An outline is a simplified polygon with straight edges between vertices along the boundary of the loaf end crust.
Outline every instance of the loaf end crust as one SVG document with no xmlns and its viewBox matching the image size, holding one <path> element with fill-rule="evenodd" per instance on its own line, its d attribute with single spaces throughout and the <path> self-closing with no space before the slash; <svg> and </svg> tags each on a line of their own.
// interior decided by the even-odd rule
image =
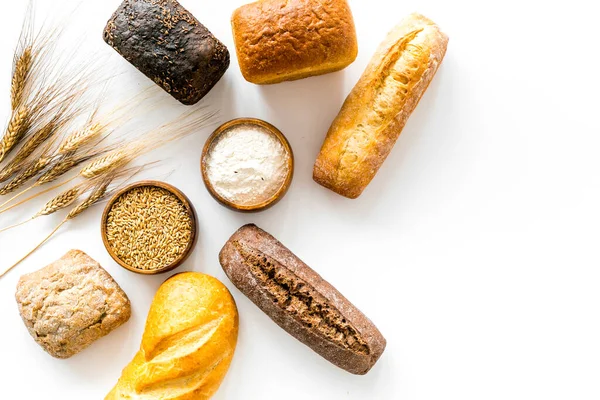
<svg viewBox="0 0 600 400">
<path fill-rule="evenodd" d="M 131 313 L 130 301 L 124 292 L 108 273 L 95 261 L 83 252 L 78 250 L 71 250 L 59 260 L 38 271 L 22 276 L 17 285 L 16 298 L 20 314 L 30 334 L 43 349 L 56 358 L 68 358 L 83 350 L 96 340 L 106 335 L 129 320 Z"/>
<path fill-rule="evenodd" d="M 386 345 L 386 340 L 370 320 L 332 286 L 272 236 L 254 225 L 246 225 L 241 228 L 230 238 L 221 251 L 219 257 L 222 267 L 235 286 L 251 300 L 277 324 L 293 336 L 332 363 L 353 374 L 366 374 L 382 355 Z"/>
<path fill-rule="evenodd" d="M 329 130 L 314 167 L 313 177 L 316 182 L 329 189 L 348 198 L 357 198 L 372 180 L 392 149 L 408 119 L 428 87 L 444 57 L 449 39 L 434 22 L 419 14 L 412 14 L 392 30 L 376 52 L 362 76 L 345 101 L 340 111 Z"/>
<path fill-rule="evenodd" d="M 232 28 L 241 72 L 247 81 L 257 84 L 271 84 L 334 72 L 345 68 L 357 58 L 358 48 L 354 22 L 351 10 L 346 0 L 263 0 L 239 7 L 232 15 Z"/>
<path fill-rule="evenodd" d="M 185 105 L 193 105 L 203 98 L 223 76 L 230 63 L 230 57 L 227 47 L 221 42 L 188 11 L 175 0 L 124 0 L 108 22 L 104 31 L 104 40 L 128 61 L 171 95 Z"/>
</svg>

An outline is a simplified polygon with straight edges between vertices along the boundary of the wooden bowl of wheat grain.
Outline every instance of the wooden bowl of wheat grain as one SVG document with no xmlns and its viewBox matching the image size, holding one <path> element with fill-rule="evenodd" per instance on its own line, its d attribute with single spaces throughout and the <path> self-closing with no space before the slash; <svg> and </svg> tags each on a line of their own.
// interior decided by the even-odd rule
<svg viewBox="0 0 600 400">
<path fill-rule="evenodd" d="M 104 210 L 101 222 L 101 232 L 104 245 L 113 259 L 125 269 L 139 274 L 152 275 L 168 272 L 180 266 L 189 256 L 193 250 L 197 239 L 197 220 L 196 213 L 190 201 L 180 190 L 164 182 L 147 180 L 131 184 L 117 192 L 109 201 Z"/>
</svg>

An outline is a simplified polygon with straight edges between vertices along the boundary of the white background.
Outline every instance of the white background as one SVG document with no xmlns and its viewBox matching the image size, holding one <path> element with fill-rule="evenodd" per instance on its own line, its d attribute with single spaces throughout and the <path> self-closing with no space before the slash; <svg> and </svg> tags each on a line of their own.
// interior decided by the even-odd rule
<svg viewBox="0 0 600 400">
<path fill-rule="evenodd" d="M 221 111 L 221 121 L 244 116 L 258 117 L 273 123 L 287 135 L 296 155 L 296 176 L 288 195 L 275 207 L 258 215 L 243 215 L 224 209 L 211 198 L 201 182 L 198 159 L 211 127 L 152 155 L 174 172 L 167 180 L 188 194 L 199 214 L 200 238 L 194 253 L 181 269 L 213 274 L 229 286 L 238 304 L 241 324 L 238 347 L 230 370 L 215 399 L 401 399 L 406 400 L 473 399 L 600 399 L 600 176 L 600 66 L 598 20 L 594 2 L 580 0 L 547 2 L 506 0 L 501 2 L 457 0 L 352 0 L 361 54 L 344 72 L 261 88 L 244 81 L 237 66 L 229 21 L 231 13 L 244 0 L 181 0 L 189 10 L 231 49 L 232 66 L 203 103 Z M 100 241 L 100 205 L 74 221 L 38 252 L 0 282 L 0 399 L 102 399 L 139 346 L 146 314 L 155 291 L 166 276 L 146 277 L 128 273 L 111 260 Z M 312 182 L 312 166 L 328 127 L 381 40 L 402 17 L 416 10 L 435 20 L 450 37 L 447 55 L 438 73 L 375 180 L 358 200 L 347 200 Z M 383 357 L 366 377 L 353 376 L 334 367 L 277 327 L 230 283 L 218 264 L 217 253 L 234 230 L 251 221 L 273 234 L 334 285 L 375 322 L 389 342 Z M 41 350 L 28 334 L 18 314 L 13 292 L 20 275 L 45 266 L 73 247 L 86 251 L 109 271 L 132 299 L 133 317 L 125 325 L 69 360 L 55 360 Z M 129 97 L 149 82 L 102 42 L 101 31 L 120 0 L 38 1 L 39 17 L 77 10 L 69 19 L 64 41 L 82 42 L 81 52 L 91 51 L 97 64 L 117 73 L 116 82 Z M 25 0 L 4 1 L 0 22 L 0 109 L 7 115 L 11 56 L 25 7 Z M 60 220 L 56 215 L 0 236 L 0 265 L 2 269 L 20 257 Z M 18 221 L 37 210 L 39 202 L 0 218 L 0 225 Z M 164 113 L 186 111 L 166 94 L 155 92 Z"/>
</svg>

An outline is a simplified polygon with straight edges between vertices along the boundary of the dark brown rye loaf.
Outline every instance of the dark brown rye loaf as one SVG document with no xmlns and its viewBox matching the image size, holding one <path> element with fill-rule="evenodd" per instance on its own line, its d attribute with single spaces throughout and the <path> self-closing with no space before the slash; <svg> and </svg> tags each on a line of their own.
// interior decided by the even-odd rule
<svg viewBox="0 0 600 400">
<path fill-rule="evenodd" d="M 276 323 L 286 331 L 329 361 L 353 374 L 366 374 L 377 361 L 385 349 L 386 341 L 374 324 L 339 292 L 272 236 L 254 225 L 246 225 L 239 229 L 229 240 L 220 252 L 220 262 L 227 275 L 238 288 Z"/>
<path fill-rule="evenodd" d="M 227 48 L 188 11 L 175 0 L 124 0 L 108 22 L 104 31 L 104 40 L 133 65 L 183 104 L 190 105 L 195 104 L 207 94 L 225 73 L 230 63 L 230 56 Z"/>
</svg>

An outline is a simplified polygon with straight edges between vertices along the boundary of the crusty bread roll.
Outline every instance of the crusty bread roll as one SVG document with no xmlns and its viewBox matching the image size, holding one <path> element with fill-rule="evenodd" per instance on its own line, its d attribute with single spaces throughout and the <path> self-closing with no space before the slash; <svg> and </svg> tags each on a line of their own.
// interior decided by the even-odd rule
<svg viewBox="0 0 600 400">
<path fill-rule="evenodd" d="M 366 374 L 376 363 L 386 347 L 386 340 L 370 320 L 337 290 L 272 236 L 254 225 L 246 225 L 239 229 L 229 240 L 220 252 L 219 260 L 227 275 L 238 288 L 276 323 L 294 337 L 337 366 L 353 374 Z"/>
<path fill-rule="evenodd" d="M 238 8 L 232 15 L 232 28 L 241 72 L 246 80 L 256 84 L 271 84 L 290 80 L 294 80 L 341 70 L 350 64 L 356 59 L 358 48 L 353 16 L 346 0 L 262 0 Z"/>
<path fill-rule="evenodd" d="M 167 280 L 158 290 L 152 303 L 147 320 L 140 349 L 132 361 L 124 370 L 117 384 L 104 400 L 128 399 L 161 400 L 202 400 L 209 399 L 218 389 L 229 367 L 236 346 L 238 331 L 238 313 L 234 300 L 226 287 L 216 279 L 204 274 L 189 272 L 176 275 Z"/>
<path fill-rule="evenodd" d="M 316 182 L 348 198 L 357 198 L 371 181 L 388 155 L 409 118 L 434 76 L 446 52 L 448 37 L 430 20 L 420 14 L 412 14 L 395 27 L 380 46 L 359 81 L 349 95 L 328 133 L 314 167 L 313 176 Z"/>
<path fill-rule="evenodd" d="M 108 334 L 130 319 L 131 311 L 130 302 L 127 296 L 107 271 L 102 268 L 99 263 L 80 250 L 71 250 L 60 259 L 40 270 L 21 277 L 17 286 L 16 297 L 20 314 L 30 334 L 39 345 L 52 356 L 58 358 L 69 358 L 86 348 L 96 340 Z"/>
</svg>

